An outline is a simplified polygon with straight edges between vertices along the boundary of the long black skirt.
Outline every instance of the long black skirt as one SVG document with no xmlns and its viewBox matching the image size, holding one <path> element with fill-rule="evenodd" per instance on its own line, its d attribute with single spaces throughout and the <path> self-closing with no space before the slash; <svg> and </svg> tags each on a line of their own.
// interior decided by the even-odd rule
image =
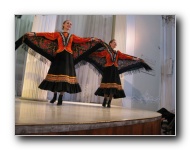
<svg viewBox="0 0 190 150">
<path fill-rule="evenodd" d="M 104 68 L 102 80 L 100 86 L 95 93 L 95 95 L 101 96 L 105 96 L 103 95 L 105 94 L 109 96 L 111 94 L 112 94 L 114 98 L 122 98 L 126 97 L 123 89 L 122 88 L 120 79 L 118 71 L 118 68 L 113 65 L 109 67 L 106 67 Z"/>
<path fill-rule="evenodd" d="M 59 92 L 76 93 L 81 92 L 81 90 L 80 85 L 79 85 L 77 80 L 76 75 L 74 64 L 74 60 L 72 54 L 71 54 L 64 50 L 64 51 L 57 54 L 52 62 L 47 75 L 45 79 L 43 80 L 39 86 L 40 89 L 47 90 L 54 92 Z"/>
</svg>

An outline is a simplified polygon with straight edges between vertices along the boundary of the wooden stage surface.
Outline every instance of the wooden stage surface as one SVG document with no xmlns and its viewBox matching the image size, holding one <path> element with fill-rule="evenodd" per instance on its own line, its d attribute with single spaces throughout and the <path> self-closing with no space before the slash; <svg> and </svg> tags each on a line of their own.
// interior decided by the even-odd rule
<svg viewBox="0 0 190 150">
<path fill-rule="evenodd" d="M 28 135 L 84 135 L 140 135 L 161 135 L 161 114 L 153 111 L 142 110 L 125 108 L 125 107 L 112 106 L 111 108 L 105 108 L 100 105 L 102 104 L 81 103 L 73 102 L 69 102 L 63 101 L 63 106 L 57 106 L 56 103 L 52 104 L 47 101 L 46 102 L 42 101 L 23 100 L 16 97 L 15 104 L 15 135 L 23 136 Z"/>
</svg>

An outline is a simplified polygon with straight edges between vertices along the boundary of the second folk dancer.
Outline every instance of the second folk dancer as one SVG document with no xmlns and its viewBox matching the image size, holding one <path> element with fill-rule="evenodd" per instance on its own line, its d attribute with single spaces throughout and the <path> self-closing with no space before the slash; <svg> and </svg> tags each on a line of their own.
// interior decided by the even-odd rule
<svg viewBox="0 0 190 150">
<path fill-rule="evenodd" d="M 111 102 L 113 97 L 116 98 L 123 98 L 125 97 L 125 93 L 123 89 L 122 88 L 120 79 L 119 74 L 129 71 L 134 71 L 139 69 L 144 68 L 148 71 L 152 69 L 141 59 L 133 56 L 132 56 L 122 53 L 119 50 L 117 51 L 113 49 L 117 46 L 116 40 L 112 39 L 109 43 L 109 45 L 105 44 L 107 48 L 106 49 L 99 52 L 95 52 L 90 55 L 86 60 L 90 63 L 102 74 L 102 78 L 100 86 L 96 91 L 94 95 L 103 96 L 104 98 L 102 105 L 103 107 L 107 107 L 110 108 L 111 106 Z"/>
</svg>

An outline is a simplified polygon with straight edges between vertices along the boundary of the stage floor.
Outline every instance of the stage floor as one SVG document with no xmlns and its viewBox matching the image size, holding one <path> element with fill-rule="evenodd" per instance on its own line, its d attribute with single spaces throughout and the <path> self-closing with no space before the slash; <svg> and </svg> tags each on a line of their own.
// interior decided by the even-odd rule
<svg viewBox="0 0 190 150">
<path fill-rule="evenodd" d="M 156 112 L 143 110 L 125 108 L 123 107 L 113 106 L 113 104 L 111 108 L 105 108 L 100 105 L 102 104 L 81 103 L 73 102 L 69 102 L 63 101 L 63 106 L 57 106 L 56 103 L 52 104 L 48 102 L 41 101 L 23 100 L 16 97 L 15 106 L 15 133 L 16 135 L 41 133 L 50 132 L 54 133 L 59 132 L 65 132 L 81 130 L 94 129 L 110 127 L 129 125 L 133 124 L 150 122 L 153 121 L 160 120 L 161 114 Z"/>
</svg>

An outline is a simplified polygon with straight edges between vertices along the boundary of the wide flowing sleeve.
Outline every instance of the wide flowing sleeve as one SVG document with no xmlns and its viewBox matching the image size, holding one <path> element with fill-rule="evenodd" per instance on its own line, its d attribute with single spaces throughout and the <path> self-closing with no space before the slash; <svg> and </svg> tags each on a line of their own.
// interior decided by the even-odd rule
<svg viewBox="0 0 190 150">
<path fill-rule="evenodd" d="M 145 69 L 146 71 L 150 71 L 153 69 L 142 59 L 135 60 L 132 58 L 137 58 L 137 57 L 129 55 L 122 53 L 119 51 L 118 52 L 118 68 L 119 74 L 126 72 L 128 72 L 132 73 L 140 70 L 141 69 Z"/>
<path fill-rule="evenodd" d="M 40 36 L 42 36 L 50 40 L 56 40 L 58 37 L 59 33 L 57 32 L 51 32 L 53 33 L 49 32 L 36 32 L 35 35 L 39 37 Z"/>
<path fill-rule="evenodd" d="M 99 74 L 103 75 L 103 70 L 105 66 L 106 62 L 106 59 L 107 49 L 101 50 L 103 49 L 98 49 L 97 52 L 94 52 L 90 55 L 84 59 L 84 60 L 92 65 L 95 69 L 94 71 L 98 73 Z"/>
<path fill-rule="evenodd" d="M 24 48 L 28 53 L 28 47 L 29 47 L 33 50 L 46 58 L 51 61 L 54 59 L 56 50 L 58 49 L 58 43 L 56 38 L 53 38 L 53 33 L 50 37 L 50 34 L 47 35 L 47 34 L 40 33 L 33 36 L 24 35 L 18 39 L 15 43 L 15 50 L 17 50 L 22 44 Z M 46 38 L 47 37 L 49 38 Z"/>
<path fill-rule="evenodd" d="M 122 60 L 123 59 L 133 60 L 135 57 L 133 56 L 122 53 L 119 51 L 118 52 L 118 58 Z"/>
<path fill-rule="evenodd" d="M 87 62 L 93 66 L 93 68 L 96 68 L 93 70 L 99 74 L 103 75 L 103 71 L 106 63 L 106 56 L 108 52 L 109 46 L 108 44 L 102 41 L 102 47 L 101 47 L 94 52 L 90 55 L 84 59 Z"/>
<path fill-rule="evenodd" d="M 73 42 L 75 43 L 79 43 L 90 42 L 92 38 L 89 37 L 85 38 L 80 37 L 73 34 L 72 37 L 73 35 Z"/>
<path fill-rule="evenodd" d="M 99 50 L 100 49 L 104 49 L 104 45 L 102 41 L 103 40 L 92 41 L 90 39 L 86 38 L 78 38 L 78 37 L 74 40 L 73 38 L 72 48 L 73 52 L 74 62 L 75 65 L 84 60 L 91 54 L 94 52 Z"/>
</svg>

